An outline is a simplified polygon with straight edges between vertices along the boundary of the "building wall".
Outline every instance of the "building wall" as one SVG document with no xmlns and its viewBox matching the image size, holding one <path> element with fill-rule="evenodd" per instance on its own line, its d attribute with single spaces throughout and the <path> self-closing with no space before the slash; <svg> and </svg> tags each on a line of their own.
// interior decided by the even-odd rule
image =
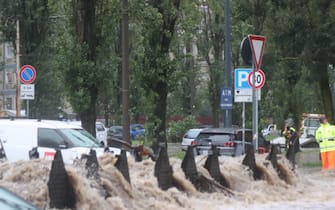
<svg viewBox="0 0 335 210">
<path fill-rule="evenodd" d="M 16 108 L 16 81 L 17 77 L 16 70 L 16 62 L 15 58 L 14 49 L 9 43 L 2 43 L 1 45 L 0 43 L 1 60 L 1 64 L 0 79 L 1 83 L 0 88 L 1 92 L 0 103 L 0 111 L 11 110 L 15 110 Z"/>
</svg>

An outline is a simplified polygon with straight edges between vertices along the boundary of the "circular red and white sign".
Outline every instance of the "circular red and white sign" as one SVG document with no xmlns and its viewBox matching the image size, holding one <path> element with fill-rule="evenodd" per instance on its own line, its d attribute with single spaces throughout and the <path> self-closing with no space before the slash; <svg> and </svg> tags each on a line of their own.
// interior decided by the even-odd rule
<svg viewBox="0 0 335 210">
<path fill-rule="evenodd" d="M 257 71 L 255 71 L 255 88 L 257 88 L 258 89 L 263 87 L 265 83 L 265 76 L 264 72 L 260 69 Z M 253 71 L 251 71 L 248 76 L 248 82 L 251 88 L 253 85 Z"/>
<path fill-rule="evenodd" d="M 36 71 L 34 67 L 30 65 L 25 65 L 20 68 L 19 76 L 22 83 L 26 84 L 30 84 L 35 80 L 36 76 Z"/>
</svg>

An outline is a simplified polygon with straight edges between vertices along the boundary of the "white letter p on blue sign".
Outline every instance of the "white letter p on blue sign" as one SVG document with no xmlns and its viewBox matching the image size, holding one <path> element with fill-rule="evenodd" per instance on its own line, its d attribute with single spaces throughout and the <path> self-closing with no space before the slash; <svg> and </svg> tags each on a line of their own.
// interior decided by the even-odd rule
<svg viewBox="0 0 335 210">
<path fill-rule="evenodd" d="M 248 81 L 248 76 L 251 71 L 251 69 L 249 68 L 242 68 L 240 69 L 235 69 L 235 85 L 235 89 L 242 88 L 250 88 Z"/>
</svg>

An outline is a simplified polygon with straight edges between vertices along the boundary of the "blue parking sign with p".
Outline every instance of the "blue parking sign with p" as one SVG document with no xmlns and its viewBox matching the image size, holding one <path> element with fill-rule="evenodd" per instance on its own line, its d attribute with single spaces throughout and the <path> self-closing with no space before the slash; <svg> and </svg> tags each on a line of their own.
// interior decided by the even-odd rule
<svg viewBox="0 0 335 210">
<path fill-rule="evenodd" d="M 248 76 L 251 71 L 251 69 L 249 68 L 238 68 L 240 69 L 235 69 L 235 82 L 234 80 L 235 89 L 246 88 L 251 88 L 248 82 Z"/>
</svg>

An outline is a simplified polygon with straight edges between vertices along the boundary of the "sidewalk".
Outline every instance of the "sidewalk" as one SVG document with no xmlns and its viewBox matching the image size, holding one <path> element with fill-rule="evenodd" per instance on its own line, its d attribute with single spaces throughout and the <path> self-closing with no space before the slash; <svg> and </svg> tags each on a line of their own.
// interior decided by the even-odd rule
<svg viewBox="0 0 335 210">
<path fill-rule="evenodd" d="M 319 153 L 319 148 L 301 148 L 302 152 L 298 152 L 296 155 L 296 163 L 297 163 L 299 167 L 321 167 L 321 163 Z"/>
</svg>

